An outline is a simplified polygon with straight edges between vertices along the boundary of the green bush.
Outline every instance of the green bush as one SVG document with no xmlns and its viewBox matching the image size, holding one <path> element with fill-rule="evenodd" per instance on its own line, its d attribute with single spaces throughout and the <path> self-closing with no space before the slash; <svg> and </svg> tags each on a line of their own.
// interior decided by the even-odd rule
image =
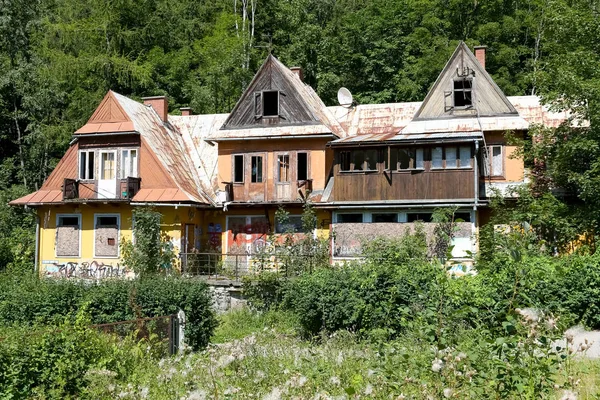
<svg viewBox="0 0 600 400">
<path fill-rule="evenodd" d="M 245 298 L 253 309 L 260 311 L 265 311 L 270 309 L 280 303 L 283 293 L 283 287 L 286 279 L 276 272 L 265 271 L 255 275 L 244 276 L 242 281 L 243 285 L 243 293 Z"/>
<path fill-rule="evenodd" d="M 59 319 L 76 311 L 86 304 L 93 323 L 106 323 L 145 317 L 174 314 L 181 308 L 186 314 L 187 321 L 186 330 L 186 338 L 189 345 L 196 349 L 204 348 L 208 343 L 217 322 L 211 306 L 212 302 L 208 287 L 204 282 L 192 279 L 155 277 L 141 280 L 128 281 L 124 280 L 93 283 L 78 282 L 63 280 L 41 280 L 34 277 L 0 276 L 0 325 L 31 325 L 35 323 L 45 324 L 54 323 Z"/>
</svg>

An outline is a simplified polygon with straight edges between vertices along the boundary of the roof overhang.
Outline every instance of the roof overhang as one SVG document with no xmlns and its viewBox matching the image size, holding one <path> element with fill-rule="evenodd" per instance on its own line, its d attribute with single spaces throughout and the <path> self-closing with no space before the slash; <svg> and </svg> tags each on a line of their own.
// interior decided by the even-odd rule
<svg viewBox="0 0 600 400">
<path fill-rule="evenodd" d="M 338 136 L 332 133 L 324 133 L 322 134 L 313 134 L 291 135 L 276 135 L 254 136 L 246 136 L 226 137 L 222 137 L 208 138 L 204 140 L 207 142 L 221 142 L 228 141 L 251 140 L 263 140 L 286 139 L 302 139 L 331 138 L 337 138 Z"/>
<path fill-rule="evenodd" d="M 95 137 L 112 136 L 116 136 L 129 135 L 136 134 L 140 135 L 138 131 L 132 130 L 133 131 L 116 132 L 94 133 L 80 133 L 74 132 L 73 137 L 81 138 L 82 137 Z"/>
</svg>

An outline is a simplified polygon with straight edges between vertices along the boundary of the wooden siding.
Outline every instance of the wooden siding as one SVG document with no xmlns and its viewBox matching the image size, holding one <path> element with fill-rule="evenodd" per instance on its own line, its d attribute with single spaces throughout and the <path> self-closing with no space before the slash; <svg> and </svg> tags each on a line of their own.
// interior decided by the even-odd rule
<svg viewBox="0 0 600 400">
<path fill-rule="evenodd" d="M 314 124 L 320 122 L 313 114 L 310 107 L 297 92 L 290 79 L 299 79 L 289 77 L 281 71 L 279 65 L 269 56 L 234 109 L 223 126 L 223 129 L 228 129 L 280 125 Z M 280 91 L 279 102 L 279 117 L 257 117 L 257 114 L 262 114 L 262 106 L 260 98 L 256 100 L 255 96 L 261 92 L 272 90 Z M 255 110 L 255 101 L 259 101 L 259 109 Z"/>
<path fill-rule="evenodd" d="M 456 199 L 468 199 L 474 197 L 474 171 L 470 170 L 447 170 L 394 172 L 376 173 L 362 173 L 358 172 L 342 173 L 336 175 L 333 193 L 333 201 L 373 201 L 396 200 L 433 200 Z"/>
<path fill-rule="evenodd" d="M 509 101 L 465 44 L 461 43 L 440 75 L 415 115 L 415 119 L 432 119 L 465 116 L 477 116 L 477 110 L 480 116 L 486 116 L 510 114 L 517 114 L 517 112 Z M 475 74 L 468 77 L 473 81 L 472 96 L 473 105 L 471 108 L 446 110 L 444 105 L 453 105 L 453 96 L 446 97 L 446 93 L 453 93 L 453 81 L 459 78 L 456 71 L 463 71 L 467 68 Z"/>
</svg>

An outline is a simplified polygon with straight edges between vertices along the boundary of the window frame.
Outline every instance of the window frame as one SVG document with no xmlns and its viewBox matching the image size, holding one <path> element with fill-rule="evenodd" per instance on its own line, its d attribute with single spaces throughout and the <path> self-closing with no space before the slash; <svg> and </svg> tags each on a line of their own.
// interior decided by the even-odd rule
<svg viewBox="0 0 600 400">
<path fill-rule="evenodd" d="M 94 231 L 93 240 L 93 257 L 103 259 L 120 259 L 121 232 L 122 228 L 121 223 L 121 215 L 113 213 L 95 213 L 94 218 L 93 233 Z M 117 242 L 116 247 L 117 245 L 117 256 L 105 256 L 101 255 L 101 256 L 96 255 L 96 231 L 98 222 L 98 218 L 102 217 L 117 217 L 117 233 L 116 238 Z"/>
<path fill-rule="evenodd" d="M 474 96 L 473 98 L 474 90 L 474 78 L 461 77 L 453 79 L 452 84 L 452 103 L 454 109 L 464 110 L 468 109 L 473 108 L 474 104 Z M 468 92 L 470 93 L 470 104 L 460 105 L 456 105 L 456 99 L 457 91 L 463 93 L 463 98 L 465 97 L 465 93 Z M 463 83 L 463 89 L 456 89 L 454 85 L 458 82 L 470 82 L 470 88 L 465 88 Z"/>
<path fill-rule="evenodd" d="M 279 223 L 279 222 L 276 217 L 274 223 L 274 233 L 277 234 L 282 234 L 291 233 L 295 234 L 299 233 L 303 233 L 302 230 L 302 218 L 304 217 L 300 214 L 291 214 L 287 216 L 290 222 L 292 218 L 297 220 L 299 217 L 300 225 L 300 229 L 296 231 L 296 224 L 290 223 L 289 221 L 287 225 L 294 225 L 294 230 L 293 232 L 283 231 L 279 231 L 279 226 L 284 224 Z"/>
<path fill-rule="evenodd" d="M 120 152 L 119 167 L 119 173 L 120 179 L 125 179 L 129 177 L 135 178 L 139 177 L 139 148 L 122 148 Z M 124 163 L 124 153 L 128 153 L 128 159 L 131 160 L 131 153 L 135 151 L 136 157 L 135 164 L 131 165 L 130 161 L 126 167 Z M 132 171 L 128 171 L 128 173 L 125 173 L 124 168 L 125 167 L 129 170 L 130 165 L 135 170 L 135 174 L 132 173 Z"/>
<path fill-rule="evenodd" d="M 280 104 L 281 94 L 279 90 L 263 90 L 260 97 L 261 99 L 261 111 L 260 115 L 264 118 L 278 118 L 280 115 Z M 265 112 L 265 93 L 276 93 L 276 105 L 277 111 L 276 109 L 276 114 L 272 114 L 266 115 Z"/>
<path fill-rule="evenodd" d="M 81 242 L 82 234 L 82 218 L 81 214 L 71 213 L 57 213 L 56 217 L 55 234 L 54 248 L 55 258 L 81 258 L 81 250 L 82 240 Z M 78 220 L 78 252 L 77 256 L 67 255 L 59 255 L 58 252 L 58 242 L 57 244 L 58 236 L 58 228 L 60 227 L 59 222 L 60 218 L 64 218 L 65 217 L 70 218 L 75 216 Z"/>
<path fill-rule="evenodd" d="M 288 153 L 276 153 L 276 183 L 281 184 L 288 184 L 292 182 L 292 171 L 291 167 L 292 159 L 291 155 Z M 281 175 L 282 168 L 282 164 L 281 157 L 287 158 L 287 174 L 286 180 L 282 180 Z M 283 165 L 285 165 L 285 161 L 284 163 Z"/>
<path fill-rule="evenodd" d="M 233 154 L 232 157 L 232 175 L 231 180 L 233 184 L 244 184 L 245 180 L 245 158 L 244 154 Z M 236 178 L 236 159 L 237 157 L 241 157 L 242 162 L 241 163 L 241 181 L 237 181 Z"/>
<path fill-rule="evenodd" d="M 79 180 L 86 181 L 92 181 L 96 179 L 97 172 L 96 169 L 96 154 L 95 150 L 79 150 L 78 165 L 78 174 Z M 88 176 L 89 168 L 89 155 L 91 152 L 94 156 L 94 164 L 92 169 L 93 175 L 90 179 Z M 81 175 L 82 170 L 81 169 L 82 155 L 85 154 L 86 161 L 85 162 L 85 171 L 86 173 L 84 178 Z"/>
<path fill-rule="evenodd" d="M 472 169 L 473 167 L 473 150 L 471 146 L 460 146 L 460 145 L 456 148 L 458 148 L 457 159 L 459 164 L 458 169 Z M 461 149 L 463 149 L 464 148 L 468 149 L 469 155 L 469 165 L 467 166 L 462 166 Z"/>
<path fill-rule="evenodd" d="M 337 224 L 350 223 L 365 223 L 365 216 L 363 212 L 340 212 L 336 213 L 335 223 Z M 339 221 L 339 219 L 341 215 L 360 215 L 361 217 L 361 221 L 359 222 L 347 222 Z"/>
<path fill-rule="evenodd" d="M 262 155 L 251 155 L 250 158 L 250 183 L 253 184 L 261 184 L 265 183 L 264 174 L 265 170 L 264 172 L 265 164 L 263 159 L 264 155 L 260 154 Z M 253 165 L 254 159 L 257 159 L 256 180 L 254 180 L 253 172 Z M 258 160 L 260 158 L 260 172 L 259 174 L 258 164 L 259 164 Z M 260 174 L 260 180 L 258 180 L 259 176 Z"/>
<path fill-rule="evenodd" d="M 444 146 L 432 146 L 429 150 L 430 158 L 429 156 L 430 166 L 429 170 L 443 170 L 444 168 L 445 163 L 444 150 Z M 440 150 L 440 166 L 434 166 L 434 162 L 433 157 L 434 149 L 438 149 L 439 148 Z"/>
<path fill-rule="evenodd" d="M 486 146 L 486 150 L 488 157 L 487 163 L 488 175 L 484 169 L 484 177 L 491 179 L 505 179 L 504 150 L 504 144 L 489 144 Z M 493 148 L 496 147 L 500 149 L 500 155 L 501 163 L 500 168 L 501 170 L 499 175 L 493 173 Z"/>
<path fill-rule="evenodd" d="M 444 146 L 443 149 L 443 160 L 444 169 L 447 169 L 454 170 L 459 168 L 459 150 L 460 146 L 452 145 L 450 146 Z M 453 152 L 448 152 L 449 148 L 454 150 L 454 165 L 449 166 L 448 161 L 448 154 Z"/>
</svg>

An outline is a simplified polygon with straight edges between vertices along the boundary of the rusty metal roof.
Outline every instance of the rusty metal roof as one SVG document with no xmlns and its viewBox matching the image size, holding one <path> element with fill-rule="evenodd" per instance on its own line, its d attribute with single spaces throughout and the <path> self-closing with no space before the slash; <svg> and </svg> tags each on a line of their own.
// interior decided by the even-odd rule
<svg viewBox="0 0 600 400">
<path fill-rule="evenodd" d="M 409 103 L 367 104 L 349 108 L 340 106 L 328 107 L 345 131 L 342 137 L 361 135 L 384 134 L 396 134 L 411 121 L 421 102 L 411 102 Z"/>
</svg>

